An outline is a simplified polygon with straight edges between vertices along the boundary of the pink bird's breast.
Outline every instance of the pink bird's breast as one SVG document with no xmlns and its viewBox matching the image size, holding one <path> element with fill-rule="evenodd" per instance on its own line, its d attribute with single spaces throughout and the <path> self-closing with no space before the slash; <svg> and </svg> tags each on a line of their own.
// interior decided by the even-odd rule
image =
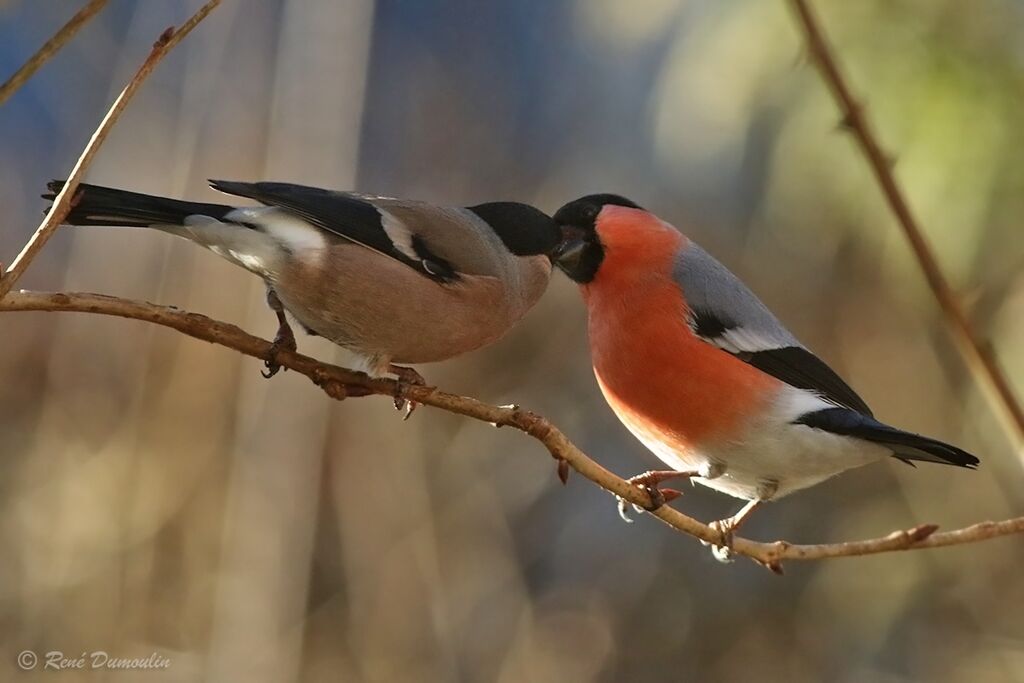
<svg viewBox="0 0 1024 683">
<path fill-rule="evenodd" d="M 683 236 L 673 230 L 655 235 L 648 233 L 643 243 L 610 245 L 598 276 L 582 289 L 588 310 L 588 325 L 594 370 L 605 399 L 629 430 L 663 459 L 672 454 L 691 466 L 694 462 L 687 452 L 743 432 L 750 419 L 764 411 L 778 388 L 778 381 L 694 336 L 686 322 L 687 308 L 682 292 L 671 276 L 674 256 L 685 243 Z"/>
</svg>

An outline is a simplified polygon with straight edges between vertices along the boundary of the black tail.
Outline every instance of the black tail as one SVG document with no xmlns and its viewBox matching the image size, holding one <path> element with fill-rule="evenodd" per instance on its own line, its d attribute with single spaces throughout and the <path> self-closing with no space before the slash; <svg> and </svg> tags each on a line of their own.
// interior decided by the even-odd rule
<svg viewBox="0 0 1024 683">
<path fill-rule="evenodd" d="M 973 455 L 956 447 L 931 438 L 903 431 L 884 424 L 870 417 L 845 408 L 831 408 L 806 414 L 794 422 L 836 434 L 850 436 L 886 446 L 892 449 L 895 457 L 906 462 L 915 460 L 955 465 L 974 469 L 980 461 Z"/>
<path fill-rule="evenodd" d="M 74 204 L 65 221 L 69 225 L 144 227 L 155 225 L 181 225 L 189 215 L 204 215 L 220 220 L 235 208 L 225 205 L 183 201 L 87 184 L 79 184 Z M 64 181 L 55 180 L 48 183 L 49 194 L 42 195 L 44 199 L 54 200 L 56 195 L 64 186 Z"/>
</svg>

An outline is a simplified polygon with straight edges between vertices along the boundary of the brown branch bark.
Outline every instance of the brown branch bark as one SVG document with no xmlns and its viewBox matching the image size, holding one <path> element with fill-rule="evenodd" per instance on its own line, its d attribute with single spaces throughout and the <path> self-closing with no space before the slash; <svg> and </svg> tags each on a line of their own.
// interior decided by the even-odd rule
<svg viewBox="0 0 1024 683">
<path fill-rule="evenodd" d="M 6 81 L 0 87 L 0 106 L 15 92 L 40 68 L 51 58 L 90 20 L 107 4 L 108 0 L 91 0 L 80 10 Z"/>
<path fill-rule="evenodd" d="M 63 188 L 57 195 L 45 218 L 23 249 L 0 279 L 0 300 L 7 294 L 67 215 L 72 205 L 74 196 L 80 181 L 95 155 L 131 98 L 160 61 L 201 21 L 219 4 L 221 0 L 210 0 L 178 29 L 169 28 L 157 39 L 149 55 L 129 82 L 116 99 L 94 133 L 68 177 Z"/>
<path fill-rule="evenodd" d="M 598 464 L 572 443 L 568 437 L 546 418 L 525 409 L 493 406 L 474 399 L 441 391 L 437 388 L 404 384 L 385 378 L 372 378 L 362 373 L 321 362 L 304 355 L 280 350 L 273 359 L 281 365 L 307 377 L 334 398 L 375 394 L 392 397 L 397 396 L 497 426 L 513 427 L 540 441 L 560 465 L 564 463 L 606 491 L 643 507 L 650 507 L 651 501 L 647 494 Z M 154 323 L 171 328 L 195 338 L 220 345 L 261 360 L 268 360 L 273 348 L 270 342 L 251 335 L 234 325 L 171 307 L 90 293 L 53 293 L 20 291 L 11 293 L 0 302 L 0 311 L 74 311 L 116 316 Z M 950 532 L 936 533 L 936 525 L 923 525 L 875 539 L 832 544 L 798 545 L 783 541 L 764 543 L 742 538 L 734 538 L 733 551 L 778 572 L 785 560 L 813 560 L 963 544 L 1024 532 L 1024 517 L 997 522 L 984 522 Z M 668 506 L 663 506 L 651 513 L 672 528 L 706 542 L 717 543 L 721 541 L 719 533 L 710 527 Z"/>
<path fill-rule="evenodd" d="M 974 328 L 968 316 L 937 262 L 929 243 L 893 175 L 890 159 L 883 151 L 860 103 L 853 95 L 833 55 L 826 35 L 807 0 L 790 0 L 806 38 L 809 50 L 841 111 L 843 127 L 851 131 L 862 150 L 885 197 L 905 235 L 952 332 L 971 374 L 986 390 L 986 395 L 996 404 L 997 412 L 1005 418 L 1004 422 L 1019 453 L 1024 453 L 1024 411 L 990 346 Z"/>
</svg>

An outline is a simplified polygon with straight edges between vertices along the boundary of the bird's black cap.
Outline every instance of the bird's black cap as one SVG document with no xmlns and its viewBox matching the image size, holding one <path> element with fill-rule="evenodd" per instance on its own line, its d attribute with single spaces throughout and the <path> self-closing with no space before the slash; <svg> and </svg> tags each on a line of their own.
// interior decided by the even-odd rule
<svg viewBox="0 0 1024 683">
<path fill-rule="evenodd" d="M 619 195 L 607 193 L 587 195 L 564 205 L 554 214 L 554 219 L 560 226 L 571 225 L 592 231 L 595 227 L 595 221 L 601 210 L 606 205 L 614 205 L 637 209 L 642 208 L 632 201 Z"/>
<path fill-rule="evenodd" d="M 550 255 L 561 240 L 561 231 L 553 219 L 542 211 L 530 205 L 514 202 L 490 202 L 466 208 L 479 217 L 489 225 L 512 253 L 519 256 Z"/>
</svg>

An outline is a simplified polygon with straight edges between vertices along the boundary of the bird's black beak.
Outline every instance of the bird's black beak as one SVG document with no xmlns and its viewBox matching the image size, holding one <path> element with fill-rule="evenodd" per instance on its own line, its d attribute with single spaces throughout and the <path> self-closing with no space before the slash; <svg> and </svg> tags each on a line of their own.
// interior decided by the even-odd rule
<svg viewBox="0 0 1024 683">
<path fill-rule="evenodd" d="M 571 226 L 562 226 L 563 234 L 562 242 L 557 246 L 552 254 L 552 259 L 555 265 L 560 269 L 572 280 L 580 284 L 584 284 L 593 280 L 604 257 L 604 250 L 600 242 L 595 235 Z"/>
<path fill-rule="evenodd" d="M 565 240 L 556 247 L 552 255 L 554 263 L 558 267 L 571 277 L 579 268 L 581 260 L 587 248 L 587 242 L 582 238 L 571 238 Z"/>
</svg>

